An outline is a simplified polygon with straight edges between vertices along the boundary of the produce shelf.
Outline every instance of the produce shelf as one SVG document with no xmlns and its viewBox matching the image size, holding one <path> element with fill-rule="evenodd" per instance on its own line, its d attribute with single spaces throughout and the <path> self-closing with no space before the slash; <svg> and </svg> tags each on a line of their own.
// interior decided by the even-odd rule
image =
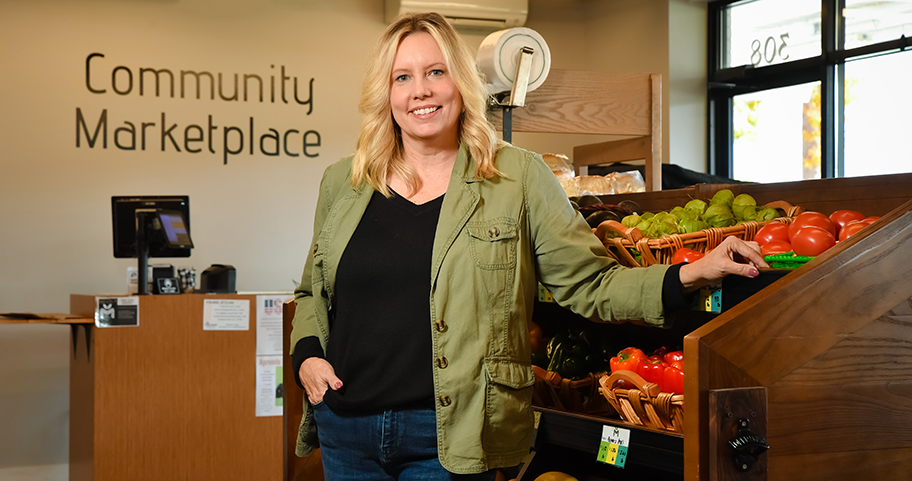
<svg viewBox="0 0 912 481">
<path fill-rule="evenodd" d="M 625 469 L 633 469 L 639 466 L 674 474 L 683 475 L 684 451 L 683 435 L 640 427 L 619 420 L 595 417 L 541 408 L 535 410 L 541 413 L 535 445 L 538 450 L 559 446 L 567 448 L 587 454 L 593 463 L 597 463 L 596 459 L 602 434 L 603 426 L 616 426 L 630 431 L 630 442 Z"/>
<path fill-rule="evenodd" d="M 535 455 L 521 481 L 550 470 L 566 472 L 582 481 L 640 479 L 703 481 L 716 479 L 832 481 L 863 478 L 908 479 L 912 469 L 912 322 L 912 192 L 912 174 L 802 181 L 776 184 L 698 185 L 688 189 L 602 197 L 603 204 L 633 199 L 647 211 L 668 210 L 693 198 L 707 198 L 722 187 L 753 195 L 759 203 L 782 199 L 807 210 L 828 213 L 845 208 L 881 218 L 869 228 L 838 244 L 798 269 L 764 271 L 757 279 L 727 278 L 721 289 L 721 313 L 695 313 L 668 330 L 635 329 L 626 325 L 606 326 L 599 332 L 611 334 L 624 344 L 639 345 L 683 341 L 685 356 L 685 419 L 683 436 L 630 426 L 622 422 L 542 409 Z M 594 461 L 602 425 L 615 423 L 631 431 L 627 468 L 619 469 Z M 758 453 L 745 470 L 735 463 L 730 441 L 743 437 L 739 427 L 746 420 L 746 434 L 760 438 L 770 449 Z M 538 303 L 535 313 L 544 329 L 553 315 L 552 325 L 573 322 L 559 314 L 557 305 Z"/>
</svg>

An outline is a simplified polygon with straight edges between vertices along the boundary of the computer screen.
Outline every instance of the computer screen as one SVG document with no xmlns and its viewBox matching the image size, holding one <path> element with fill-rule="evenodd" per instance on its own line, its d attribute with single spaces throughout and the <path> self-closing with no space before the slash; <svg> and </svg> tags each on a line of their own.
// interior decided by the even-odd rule
<svg viewBox="0 0 912 481">
<path fill-rule="evenodd" d="M 165 235 L 165 241 L 170 247 L 175 249 L 192 248 L 193 244 L 189 234 L 187 224 L 181 212 L 161 209 L 156 210 L 157 218 L 161 225 Z"/>
<path fill-rule="evenodd" d="M 190 227 L 189 196 L 112 196 L 112 210 L 113 250 L 114 258 L 128 258 L 137 257 L 136 246 L 137 218 L 136 210 L 148 212 L 160 222 L 165 234 L 159 238 L 150 235 L 149 250 L 149 257 L 189 257 L 192 244 L 190 240 Z"/>
</svg>

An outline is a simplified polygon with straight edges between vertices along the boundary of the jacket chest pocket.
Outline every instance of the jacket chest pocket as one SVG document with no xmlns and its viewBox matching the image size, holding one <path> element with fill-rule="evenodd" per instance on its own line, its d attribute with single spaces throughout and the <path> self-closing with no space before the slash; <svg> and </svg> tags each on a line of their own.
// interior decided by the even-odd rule
<svg viewBox="0 0 912 481">
<path fill-rule="evenodd" d="M 477 221 L 468 223 L 466 228 L 470 238 L 470 247 L 476 266 L 483 269 L 494 270 L 507 269 L 515 266 L 516 259 L 517 225 L 516 221 L 510 218 L 503 217 L 484 221 Z"/>
</svg>

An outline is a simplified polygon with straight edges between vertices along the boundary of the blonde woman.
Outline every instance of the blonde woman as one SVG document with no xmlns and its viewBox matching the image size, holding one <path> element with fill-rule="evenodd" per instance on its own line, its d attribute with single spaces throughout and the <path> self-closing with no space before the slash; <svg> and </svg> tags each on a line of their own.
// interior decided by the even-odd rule
<svg viewBox="0 0 912 481">
<path fill-rule="evenodd" d="M 355 155 L 329 167 L 323 175 L 315 216 L 314 235 L 297 297 L 291 345 L 296 373 L 307 397 L 296 450 L 301 457 L 320 447 L 326 480 L 409 480 L 494 479 L 495 469 L 518 465 L 531 448 L 533 375 L 527 327 L 539 281 L 547 287 L 559 303 L 586 317 L 615 322 L 638 320 L 661 327 L 667 307 L 681 302 L 686 291 L 731 273 L 754 276 L 764 263 L 756 246 L 731 239 L 695 264 L 628 269 L 616 264 L 570 205 L 558 182 L 539 155 L 499 142 L 486 116 L 485 91 L 470 51 L 442 16 L 432 13 L 401 16 L 381 36 L 366 73 L 360 104 L 363 121 Z"/>
</svg>

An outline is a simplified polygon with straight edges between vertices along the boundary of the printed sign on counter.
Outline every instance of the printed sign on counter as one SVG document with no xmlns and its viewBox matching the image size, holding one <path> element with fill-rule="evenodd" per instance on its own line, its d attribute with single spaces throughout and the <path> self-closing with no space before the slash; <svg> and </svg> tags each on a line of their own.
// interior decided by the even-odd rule
<svg viewBox="0 0 912 481">
<path fill-rule="evenodd" d="M 139 296 L 108 298 L 96 297 L 95 325 L 100 328 L 115 327 L 126 327 L 130 326 L 134 327 L 139 325 Z"/>
<path fill-rule="evenodd" d="M 256 299 L 257 309 L 256 317 L 257 343 L 256 355 L 281 355 L 283 351 L 283 303 L 293 297 L 291 294 L 271 294 L 267 295 L 258 295 Z"/>
<path fill-rule="evenodd" d="M 249 330 L 249 308 L 250 301 L 245 299 L 204 299 L 203 328 L 206 331 L 227 330 L 231 331 L 244 330 Z"/>
<path fill-rule="evenodd" d="M 257 417 L 274 416 L 283 416 L 283 373 L 282 356 L 256 356 L 256 397 L 255 408 Z"/>
</svg>

